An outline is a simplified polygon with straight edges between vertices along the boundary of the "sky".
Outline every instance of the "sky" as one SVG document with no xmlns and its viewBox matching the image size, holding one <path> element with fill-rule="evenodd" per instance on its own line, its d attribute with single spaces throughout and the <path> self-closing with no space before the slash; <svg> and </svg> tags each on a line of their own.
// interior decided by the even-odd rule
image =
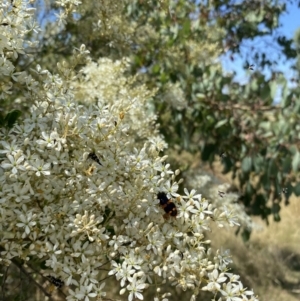
<svg viewBox="0 0 300 301">
<path fill-rule="evenodd" d="M 268 47 L 270 55 L 274 56 L 279 55 L 279 51 L 277 52 L 276 48 L 272 46 L 272 37 L 267 38 L 269 39 L 259 38 L 262 40 L 248 41 L 246 44 L 244 53 L 242 53 L 242 57 L 234 56 L 234 61 L 232 61 L 226 56 L 222 57 L 221 60 L 223 67 L 226 72 L 230 73 L 234 71 L 236 72 L 235 80 L 241 83 L 246 83 L 249 75 L 249 70 L 244 67 L 245 62 L 247 58 L 246 56 L 247 50 L 253 45 L 260 47 Z M 275 31 L 275 34 L 280 34 L 284 35 L 288 38 L 293 38 L 295 32 L 300 26 L 300 9 L 295 2 L 291 4 L 287 0 L 287 12 L 282 15 L 279 20 L 280 28 Z M 278 57 L 277 62 L 276 70 L 282 71 L 287 78 L 291 79 L 294 75 L 290 67 L 293 63 L 292 61 L 290 62 L 283 60 Z M 260 70 L 268 77 L 270 73 L 266 70 Z"/>
</svg>

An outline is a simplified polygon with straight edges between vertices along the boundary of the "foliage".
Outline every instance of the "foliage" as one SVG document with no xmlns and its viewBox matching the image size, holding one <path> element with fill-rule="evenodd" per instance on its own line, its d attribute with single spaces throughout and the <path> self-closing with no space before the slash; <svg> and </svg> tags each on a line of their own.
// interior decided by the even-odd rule
<svg viewBox="0 0 300 301">
<path fill-rule="evenodd" d="M 169 144 L 181 150 L 187 150 L 193 153 L 201 150 L 201 159 L 212 163 L 217 155 L 226 154 L 222 159 L 225 173 L 233 171 L 233 178 L 238 178 L 242 195 L 241 199 L 251 214 L 256 214 L 267 220 L 268 216 L 273 214 L 275 220 L 279 220 L 280 202 L 283 193 L 287 203 L 292 192 L 297 193 L 298 169 L 300 162 L 297 147 L 297 125 L 299 121 L 298 89 L 289 90 L 286 81 L 280 73 L 273 70 L 271 78 L 267 80 L 258 70 L 267 65 L 272 66 L 275 62 L 259 49 L 253 49 L 253 61 L 255 58 L 256 70 L 251 73 L 248 84 L 242 85 L 235 83 L 232 76 L 223 74 L 219 64 L 207 59 L 226 51 L 233 53 L 239 51 L 243 41 L 254 37 L 266 35 L 278 26 L 278 18 L 285 8 L 285 2 L 278 3 L 274 1 L 245 1 L 241 4 L 237 4 L 232 1 L 210 1 L 207 6 L 201 2 L 193 6 L 190 2 L 178 1 L 175 7 L 171 7 L 169 15 L 156 14 L 156 19 L 150 14 L 144 24 L 152 24 L 154 28 L 153 32 L 160 34 L 154 42 L 149 39 L 147 44 L 139 47 L 135 59 L 135 70 L 144 67 L 147 71 L 142 75 L 150 85 L 161 87 L 157 105 L 157 111 L 168 113 L 160 115 L 161 128 Z M 203 41 L 213 44 L 212 39 L 218 47 L 219 52 L 213 51 L 214 55 L 201 48 Z M 279 45 L 284 46 L 283 51 L 290 58 L 295 56 L 295 51 L 288 51 L 287 45 L 291 43 L 286 39 L 278 38 Z M 272 102 L 280 86 L 282 90 L 280 106 L 275 107 Z M 138 15 L 143 15 L 143 6 L 150 3 L 140 1 L 134 12 Z M 171 104 L 165 90 L 170 87 L 173 91 Z M 223 31 L 223 35 L 217 35 L 218 24 Z M 193 52 L 202 53 L 206 59 L 198 55 L 194 56 Z M 272 196 L 272 204 L 267 203 Z M 194 47 L 188 47 L 194 41 Z M 190 18 L 192 12 L 194 17 Z"/>
</svg>

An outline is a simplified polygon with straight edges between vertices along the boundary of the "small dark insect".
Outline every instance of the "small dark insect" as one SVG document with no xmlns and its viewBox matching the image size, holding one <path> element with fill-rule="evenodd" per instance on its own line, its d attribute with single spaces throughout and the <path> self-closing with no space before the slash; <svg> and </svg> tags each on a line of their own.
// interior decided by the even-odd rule
<svg viewBox="0 0 300 301">
<path fill-rule="evenodd" d="M 128 246 L 133 242 L 129 241 L 127 242 L 125 242 L 120 245 L 122 246 Z"/>
<path fill-rule="evenodd" d="M 57 287 L 60 288 L 64 285 L 64 282 L 58 278 L 56 278 L 52 276 L 49 276 L 47 277 L 52 284 Z"/>
<path fill-rule="evenodd" d="M 93 152 L 94 153 L 89 153 L 88 158 L 89 158 L 96 162 L 100 165 L 102 165 L 99 159 L 95 153 Z"/>
<path fill-rule="evenodd" d="M 222 199 L 225 194 L 225 192 L 219 191 L 218 190 L 218 194 Z"/>
<path fill-rule="evenodd" d="M 282 193 L 285 194 L 289 191 L 288 190 L 287 188 L 282 188 Z M 281 193 L 280 191 L 279 196 Z"/>
<path fill-rule="evenodd" d="M 254 66 L 256 65 L 252 64 L 250 65 L 249 65 L 248 69 L 253 71 L 254 70 Z"/>
<path fill-rule="evenodd" d="M 160 192 L 157 194 L 157 198 L 158 198 L 160 202 L 160 206 L 163 208 L 166 213 L 166 215 L 173 216 L 171 217 L 176 217 L 177 215 L 177 210 L 176 206 L 172 200 L 170 198 L 169 200 L 167 196 L 164 192 Z"/>
<path fill-rule="evenodd" d="M 222 159 L 223 158 L 227 157 L 227 156 L 225 152 L 219 155 Z"/>
</svg>

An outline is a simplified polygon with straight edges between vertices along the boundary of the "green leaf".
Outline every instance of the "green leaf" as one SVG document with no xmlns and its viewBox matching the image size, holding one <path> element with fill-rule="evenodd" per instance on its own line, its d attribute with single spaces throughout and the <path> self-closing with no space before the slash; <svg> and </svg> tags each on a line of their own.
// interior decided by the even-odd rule
<svg viewBox="0 0 300 301">
<path fill-rule="evenodd" d="M 296 196 L 300 196 L 300 183 L 297 183 L 294 188 L 293 190 Z"/>
<path fill-rule="evenodd" d="M 265 208 L 267 201 L 266 196 L 260 193 L 261 194 L 256 195 L 252 206 L 253 214 L 256 215 L 264 215 Z"/>
<path fill-rule="evenodd" d="M 202 93 L 197 93 L 196 96 L 198 99 L 205 99 L 206 97 L 206 95 Z"/>
<path fill-rule="evenodd" d="M 258 80 L 254 80 L 249 84 L 251 85 L 251 89 L 254 91 L 257 91 L 259 87 L 257 81 Z"/>
<path fill-rule="evenodd" d="M 281 221 L 281 217 L 280 217 L 279 213 L 275 213 L 273 216 L 274 221 L 276 222 L 280 222 Z"/>
<path fill-rule="evenodd" d="M 288 156 L 286 156 L 283 161 L 282 166 L 282 172 L 285 173 L 290 173 L 291 171 L 291 165 L 292 159 Z"/>
<path fill-rule="evenodd" d="M 278 89 L 278 85 L 277 84 L 275 81 L 271 81 L 273 82 L 270 82 L 271 98 L 274 99 L 276 95 Z"/>
<path fill-rule="evenodd" d="M 299 151 L 297 151 L 294 156 L 292 162 L 292 169 L 294 172 L 298 171 L 300 164 L 300 155 Z"/>
<path fill-rule="evenodd" d="M 245 242 L 249 241 L 251 233 L 252 232 L 246 229 L 244 229 L 242 233 L 242 238 L 244 242 Z"/>
<path fill-rule="evenodd" d="M 275 177 L 278 171 L 277 164 L 276 166 L 276 161 L 273 159 L 272 158 L 269 162 L 268 171 L 268 176 L 271 177 Z"/>
<path fill-rule="evenodd" d="M 296 145 L 291 145 L 291 147 L 289 149 L 291 154 L 294 155 L 297 153 L 298 149 Z"/>
<path fill-rule="evenodd" d="M 222 169 L 222 174 L 226 174 L 231 171 L 232 167 L 234 166 L 234 162 L 228 157 L 224 157 L 222 160 L 223 170 Z"/>
<path fill-rule="evenodd" d="M 271 186 L 270 180 L 268 176 L 268 173 L 263 173 L 260 177 L 260 183 L 262 184 L 263 188 L 265 191 L 269 191 L 270 190 L 270 186 Z"/>
<path fill-rule="evenodd" d="M 241 164 L 242 170 L 243 172 L 247 173 L 251 171 L 252 165 L 252 158 L 250 157 L 245 157 L 242 161 L 242 166 Z"/>
<path fill-rule="evenodd" d="M 20 116 L 21 116 L 22 112 L 18 110 L 14 110 L 10 112 L 6 115 L 5 120 L 6 125 L 10 128 L 12 128 L 14 124 Z"/>
<path fill-rule="evenodd" d="M 245 190 L 248 195 L 253 195 L 254 194 L 254 190 L 255 190 L 253 186 L 249 181 L 246 185 L 246 190 Z"/>
<path fill-rule="evenodd" d="M 256 172 L 260 172 L 263 169 L 264 165 L 264 161 L 263 157 L 259 154 L 257 155 L 253 158 L 253 162 L 254 168 Z"/>
<path fill-rule="evenodd" d="M 154 74 L 158 74 L 160 70 L 160 66 L 157 64 L 156 64 L 152 67 L 152 71 Z"/>
<path fill-rule="evenodd" d="M 212 144 L 208 143 L 206 144 L 205 144 L 201 154 L 201 158 L 203 161 L 207 161 L 212 155 L 213 157 L 216 151 L 216 147 L 215 144 Z"/>
<path fill-rule="evenodd" d="M 280 207 L 279 203 L 274 203 L 272 207 L 273 218 L 275 222 L 279 222 L 281 219 L 279 213 L 281 208 Z"/>
<path fill-rule="evenodd" d="M 216 125 L 215 124 L 215 128 L 218 128 L 222 126 L 228 122 L 228 119 L 227 118 L 219 121 L 218 121 Z"/>
<path fill-rule="evenodd" d="M 191 21 L 190 19 L 186 19 L 183 25 L 182 30 L 183 36 L 188 36 L 190 33 L 191 25 Z"/>
<path fill-rule="evenodd" d="M 5 125 L 5 121 L 2 115 L 0 115 L 0 127 L 1 127 Z"/>
</svg>

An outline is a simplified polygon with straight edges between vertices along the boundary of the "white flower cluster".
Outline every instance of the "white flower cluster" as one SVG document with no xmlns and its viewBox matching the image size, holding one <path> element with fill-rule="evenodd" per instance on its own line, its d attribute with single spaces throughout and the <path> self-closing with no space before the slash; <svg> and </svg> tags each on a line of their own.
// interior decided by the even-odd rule
<svg viewBox="0 0 300 301">
<path fill-rule="evenodd" d="M 17 59 L 19 54 L 24 54 L 24 45 L 31 46 L 35 45 L 31 41 L 25 40 L 25 36 L 32 30 L 37 31 L 37 25 L 33 18 L 34 8 L 27 8 L 28 1 L 24 0 L 16 0 L 12 1 L 4 0 L 0 3 L 0 75 L 1 79 L 0 86 L 0 100 L 6 99 L 8 95 L 12 93 L 13 81 L 17 82 L 20 84 L 27 85 L 27 87 L 30 91 L 30 84 L 33 83 L 24 76 L 26 72 L 14 72 L 15 68 L 12 62 L 15 59 Z"/>
<path fill-rule="evenodd" d="M 172 107 L 180 111 L 186 108 L 187 108 L 187 103 L 185 99 L 184 93 L 179 83 L 174 84 L 172 83 L 168 83 L 165 88 L 166 90 L 163 96 L 164 101 L 165 101 Z"/>
<path fill-rule="evenodd" d="M 230 185 L 226 183 L 221 184 L 216 182 L 211 176 L 207 174 L 202 172 L 188 171 L 185 178 L 188 186 L 193 187 L 197 187 L 197 189 L 201 190 L 202 195 L 210 199 L 212 203 L 214 210 L 214 220 L 218 223 L 221 228 L 224 224 L 224 220 L 231 226 L 238 225 L 247 230 L 252 231 L 253 229 L 260 230 L 262 227 L 255 223 L 251 218 L 245 211 L 244 205 L 238 202 L 239 195 L 232 192 L 228 192 Z"/>
<path fill-rule="evenodd" d="M 47 268 L 41 272 L 59 286 L 69 286 L 67 300 L 101 300 L 105 294 L 105 278 L 113 275 L 120 284 L 120 294 L 127 293 L 130 301 L 135 298 L 143 299 L 143 291 L 152 284 L 158 288 L 168 282 L 184 290 L 188 288 L 193 290 L 193 301 L 201 289 L 209 291 L 222 300 L 256 301 L 253 292 L 245 289 L 237 276 L 228 272 L 229 255 L 218 251 L 214 257 L 207 241 L 203 236 L 213 218 L 212 205 L 193 190 L 182 196 L 178 194 L 179 183 L 176 179 L 179 173 L 171 170 L 164 157 L 160 157 L 159 153 L 166 145 L 153 126 L 155 116 L 148 104 L 151 94 L 143 87 L 137 88 L 122 80 L 122 68 L 114 74 L 110 74 L 123 63 L 101 60 L 96 64 L 90 62 L 82 71 L 84 79 L 79 83 L 77 74 L 71 82 L 73 70 L 68 70 L 63 62 L 59 66 L 62 76 L 54 75 L 38 66 L 36 71 L 39 82 L 32 91 L 34 98 L 38 98 L 28 115 L 11 129 L 2 128 L 0 134 L 0 231 L 2 235 L 0 243 L 1 264 L 8 265 L 16 258 L 23 259 L 29 267 L 31 262 L 37 259 L 44 262 Z M 225 212 L 225 222 L 235 223 L 235 217 Z M 83 45 L 79 50 L 78 56 L 88 56 Z M 176 208 L 174 217 L 167 213 L 169 207 Z M 167 298 L 157 290 L 156 300 Z M 166 199 L 158 200 L 157 193 L 163 193 Z M 29 76 L 28 85 L 36 82 Z M 83 84 L 88 89 L 83 92 Z"/>
<path fill-rule="evenodd" d="M 97 63 L 93 62 L 89 62 L 82 70 L 82 75 L 78 81 L 71 83 L 76 86 L 76 98 L 80 99 L 84 99 L 85 103 L 91 103 L 103 99 L 110 103 L 115 103 L 115 106 L 118 106 L 120 111 L 122 110 L 126 111 L 126 118 L 130 124 L 129 133 L 137 138 L 135 139 L 140 141 L 140 138 L 152 138 L 152 142 L 156 141 L 155 145 L 157 146 L 159 151 L 164 149 L 167 145 L 164 140 L 159 137 L 156 121 L 157 117 L 154 113 L 153 103 L 149 101 L 155 94 L 156 90 L 150 91 L 143 85 L 137 85 L 135 77 L 124 76 L 124 73 L 129 66 L 129 60 L 125 58 L 121 61 L 112 62 L 109 58 L 101 58 Z M 119 98 L 119 102 L 115 101 Z"/>
<path fill-rule="evenodd" d="M 76 0 L 56 0 L 55 2 L 58 7 L 64 8 L 65 9 L 61 9 L 56 15 L 59 27 L 60 26 L 64 26 L 66 23 L 67 25 L 67 17 L 71 14 L 73 14 L 77 12 L 77 7 L 83 2 Z"/>
<path fill-rule="evenodd" d="M 212 213 L 210 204 L 193 190 L 182 197 L 177 194 L 178 184 L 175 180 L 175 175 L 158 155 L 154 137 L 145 142 L 142 148 L 136 148 L 136 142 L 132 135 L 128 135 L 132 119 L 126 117 L 125 111 L 119 111 L 122 106 L 122 96 L 112 104 L 105 99 L 98 100 L 97 105 L 84 106 L 77 103 L 70 92 L 57 94 L 57 87 L 54 83 L 48 91 L 48 98 L 35 104 L 28 118 L 8 132 L 4 129 L 1 134 L 2 158 L 0 174 L 1 192 L 1 206 L 0 217 L 1 231 L 4 235 L 1 242 L 3 263 L 9 264 L 12 259 L 17 256 L 25 260 L 35 256 L 41 259 L 46 259 L 47 273 L 63 280 L 66 285 L 73 285 L 68 300 L 79 300 L 97 296 L 99 290 L 103 291 L 103 285 L 98 278 L 99 270 L 106 261 L 111 260 L 111 269 L 107 275 L 114 275 L 123 287 L 121 293 L 129 291 L 129 301 L 136 297 L 142 299 L 142 291 L 151 284 L 168 281 L 184 289 L 191 288 L 196 296 L 203 283 L 207 283 L 204 289 L 225 294 L 229 289 L 228 280 L 234 279 L 230 285 L 231 293 L 240 300 L 251 293 L 241 288 L 241 283 L 227 273 L 226 256 L 221 254 L 209 261 L 210 251 L 202 233 L 209 229 Z M 178 212 L 177 218 L 164 219 L 156 194 L 162 191 L 174 198 Z M 131 114 L 145 107 L 133 106 L 127 109 Z M 49 80 L 49 72 L 45 81 Z"/>
</svg>

